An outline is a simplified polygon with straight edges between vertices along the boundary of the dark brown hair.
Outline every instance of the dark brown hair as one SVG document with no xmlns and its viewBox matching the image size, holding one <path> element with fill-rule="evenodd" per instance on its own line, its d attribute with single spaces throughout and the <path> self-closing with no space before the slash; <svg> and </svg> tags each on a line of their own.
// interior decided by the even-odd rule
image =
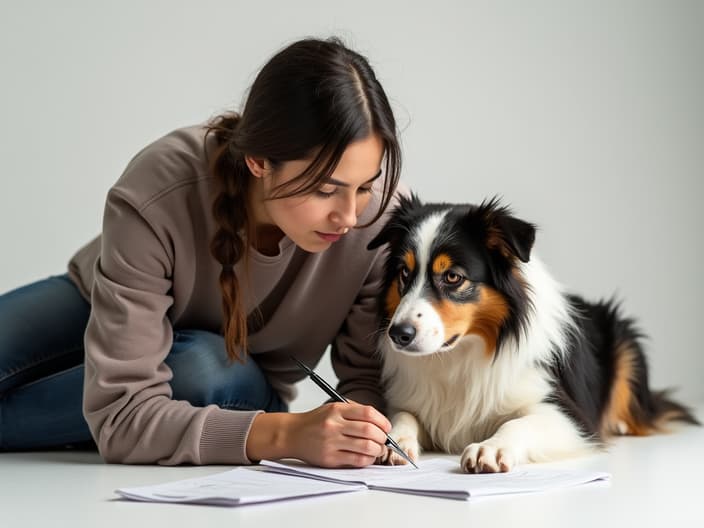
<svg viewBox="0 0 704 528">
<path fill-rule="evenodd" d="M 247 209 L 250 182 L 253 177 L 245 162 L 245 155 L 267 159 L 274 170 L 284 161 L 297 160 L 311 156 L 313 160 L 303 172 L 291 180 L 274 188 L 271 198 L 277 199 L 313 192 L 323 185 L 333 172 L 348 145 L 376 133 L 384 143 L 385 165 L 384 189 L 379 210 L 369 225 L 379 218 L 391 199 L 400 176 L 401 154 L 394 116 L 385 93 L 366 58 L 348 48 L 337 38 L 324 40 L 304 39 L 287 46 L 271 58 L 260 71 L 251 87 L 242 114 L 231 113 L 219 116 L 211 122 L 207 134 L 215 133 L 217 148 L 209 161 L 221 189 L 213 204 L 213 214 L 219 227 L 211 243 L 211 253 L 222 266 L 219 280 L 222 293 L 224 333 L 228 356 L 232 359 L 244 360 L 247 352 L 247 318 L 241 302 L 240 285 L 234 271 L 235 264 L 246 255 L 255 230 Z"/>
</svg>

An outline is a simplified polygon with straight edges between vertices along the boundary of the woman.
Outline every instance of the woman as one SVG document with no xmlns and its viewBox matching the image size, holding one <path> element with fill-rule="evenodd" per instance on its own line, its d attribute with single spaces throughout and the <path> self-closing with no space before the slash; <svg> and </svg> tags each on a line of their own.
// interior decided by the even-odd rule
<svg viewBox="0 0 704 528">
<path fill-rule="evenodd" d="M 390 104 L 366 59 L 335 40 L 305 39 L 284 48 L 264 66 L 253 83 L 242 113 L 219 116 L 207 125 L 176 130 L 138 152 L 107 196 L 102 234 L 79 251 L 70 262 L 68 274 L 37 282 L 0 296 L 0 449 L 36 449 L 93 441 L 108 462 L 175 464 L 246 464 L 265 458 L 294 457 L 322 466 L 366 466 L 385 451 L 384 442 L 391 425 L 383 415 L 378 363 L 374 356 L 375 308 L 381 262 L 379 255 L 366 249 L 395 193 L 400 171 L 400 150 Z M 290 355 L 313 366 L 330 343 L 340 392 L 358 404 L 329 403 L 304 414 L 285 412 L 301 374 Z"/>
</svg>

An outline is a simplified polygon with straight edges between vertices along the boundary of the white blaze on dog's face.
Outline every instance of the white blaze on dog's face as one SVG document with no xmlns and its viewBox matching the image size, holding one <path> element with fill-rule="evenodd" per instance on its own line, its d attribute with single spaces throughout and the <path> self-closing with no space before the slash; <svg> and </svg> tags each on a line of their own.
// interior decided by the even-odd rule
<svg viewBox="0 0 704 528">
<path fill-rule="evenodd" d="M 397 287 L 399 291 L 405 291 L 398 304 L 387 330 L 387 335 L 396 350 L 416 355 L 431 354 L 440 349 L 445 342 L 445 332 L 444 325 L 439 313 L 427 297 L 427 284 L 425 279 L 433 240 L 445 216 L 443 212 L 427 218 L 412 235 L 413 246 L 407 250 L 403 257 L 404 265 L 399 274 Z"/>
</svg>

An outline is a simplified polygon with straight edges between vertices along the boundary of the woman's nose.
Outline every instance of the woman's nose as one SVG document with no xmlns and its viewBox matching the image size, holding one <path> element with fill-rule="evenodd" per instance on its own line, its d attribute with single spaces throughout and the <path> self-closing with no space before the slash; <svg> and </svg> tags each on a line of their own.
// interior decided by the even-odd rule
<svg viewBox="0 0 704 528">
<path fill-rule="evenodd" d="M 333 218 L 334 222 L 342 227 L 353 227 L 357 222 L 357 208 L 356 197 L 352 197 L 343 199 L 333 213 Z"/>
</svg>

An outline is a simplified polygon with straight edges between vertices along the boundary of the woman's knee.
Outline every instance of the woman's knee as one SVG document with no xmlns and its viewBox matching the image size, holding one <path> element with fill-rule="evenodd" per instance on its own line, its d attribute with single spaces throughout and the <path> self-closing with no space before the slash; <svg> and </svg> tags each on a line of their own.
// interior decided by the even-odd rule
<svg viewBox="0 0 704 528">
<path fill-rule="evenodd" d="M 174 335 L 174 344 L 166 362 L 173 371 L 172 387 L 174 399 L 185 400 L 199 406 L 215 404 L 221 407 L 241 410 L 266 408 L 272 405 L 272 400 L 278 401 L 278 397 L 252 357 L 247 357 L 244 363 L 230 360 L 227 356 L 223 337 L 214 333 L 196 330 L 178 331 Z"/>
</svg>

